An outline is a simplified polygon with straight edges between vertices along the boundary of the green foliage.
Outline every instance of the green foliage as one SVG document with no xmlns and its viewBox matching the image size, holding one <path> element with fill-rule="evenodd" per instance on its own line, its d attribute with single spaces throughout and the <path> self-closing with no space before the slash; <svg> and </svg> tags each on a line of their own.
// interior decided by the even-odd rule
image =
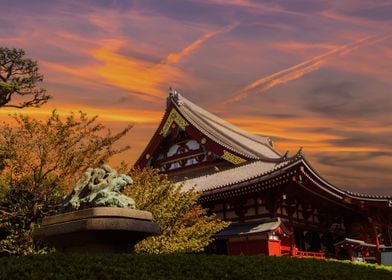
<svg viewBox="0 0 392 280">
<path fill-rule="evenodd" d="M 43 76 L 39 72 L 37 62 L 25 57 L 25 52 L 21 49 L 11 49 L 2 47 L 0 50 L 0 107 L 7 107 L 22 108 L 30 106 L 37 107 L 47 102 L 51 97 L 46 94 L 46 90 L 37 86 L 37 84 L 43 80 Z M 17 96 L 17 102 L 12 104 L 10 103 L 14 100 Z"/>
<path fill-rule="evenodd" d="M 155 221 L 161 226 L 162 234 L 158 236 L 149 237 L 136 245 L 136 251 L 149 253 L 198 252 L 202 251 L 211 241 L 211 235 L 227 227 L 229 223 L 218 220 L 214 215 L 207 215 L 207 211 L 197 204 L 199 196 L 195 191 L 181 192 L 181 185 L 175 185 L 168 179 L 166 175 L 160 175 L 155 169 L 144 169 L 142 170 L 133 170 L 130 175 L 135 183 L 126 189 L 126 194 L 135 200 L 137 209 L 146 210 L 152 212 Z"/>
<path fill-rule="evenodd" d="M 355 280 L 369 279 L 386 280 L 392 279 L 392 268 L 370 265 L 355 265 L 348 263 L 324 260 L 306 259 L 298 259 L 286 257 L 267 257 L 262 255 L 249 257 L 243 256 L 214 256 L 185 254 L 181 255 L 153 255 L 131 254 L 123 255 L 119 254 L 111 255 L 48 254 L 31 256 L 7 257 L 0 259 L 0 279 L 27 279 L 121 279 L 136 279 L 140 280 L 161 279 L 219 279 L 223 280 L 230 279 L 242 279 L 307 280 L 311 279 L 326 280 Z"/>
<path fill-rule="evenodd" d="M 2 255 L 29 254 L 35 252 L 45 252 L 46 248 L 39 246 L 34 246 L 32 236 L 32 231 L 36 222 L 42 219 L 45 215 L 54 213 L 58 202 L 62 196 L 62 192 L 60 186 L 56 184 L 56 188 L 51 187 L 52 192 L 47 193 L 44 198 L 42 191 L 50 185 L 49 179 L 42 183 L 39 189 L 33 189 L 30 187 L 32 182 L 31 176 L 27 176 L 16 182 L 12 186 L 8 185 L 3 181 L 0 187 L 3 195 L 0 202 L 0 235 L 0 252 Z"/>
<path fill-rule="evenodd" d="M 32 239 L 32 231 L 35 225 L 45 216 L 55 214 L 62 197 L 88 167 L 98 166 L 107 161 L 111 156 L 129 148 L 113 149 L 114 143 L 127 133 L 131 126 L 114 135 L 109 132 L 105 133 L 105 127 L 96 122 L 96 117 L 89 118 L 82 112 L 76 116 L 72 114 L 62 120 L 55 111 L 44 122 L 22 115 L 14 115 L 15 125 L 4 124 L 0 131 L 0 149 L 2 158 L 1 162 L 2 168 L 0 176 L 0 254 L 27 254 L 40 251 L 41 246 L 34 246 Z"/>
</svg>

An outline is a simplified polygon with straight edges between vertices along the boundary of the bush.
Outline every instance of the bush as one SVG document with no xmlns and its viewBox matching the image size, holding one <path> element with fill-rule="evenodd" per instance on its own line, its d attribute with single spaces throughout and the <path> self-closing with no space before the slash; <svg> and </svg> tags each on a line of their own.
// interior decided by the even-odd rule
<svg viewBox="0 0 392 280">
<path fill-rule="evenodd" d="M 171 253 L 193 253 L 202 252 L 211 243 L 213 234 L 220 231 L 230 224 L 220 220 L 213 214 L 209 215 L 206 209 L 202 208 L 197 202 L 200 195 L 192 190 L 185 192 L 182 191 L 182 186 L 174 184 L 169 180 L 167 175 L 159 174 L 157 170 L 148 168 L 141 170 L 132 170 L 129 175 L 132 177 L 134 183 L 125 189 L 125 194 L 131 197 L 135 200 L 137 209 L 149 211 L 153 214 L 154 221 L 161 227 L 161 234 L 156 236 L 152 236 L 140 242 L 135 246 L 135 250 L 140 253 L 166 254 Z"/>
<path fill-rule="evenodd" d="M 323 279 L 333 280 L 366 279 L 388 280 L 392 279 L 392 268 L 372 265 L 354 265 L 348 262 L 308 259 L 297 259 L 285 257 L 277 257 L 255 256 L 250 257 L 242 256 L 216 256 L 184 254 L 180 255 L 143 255 L 135 254 L 119 255 L 48 254 L 44 255 L 21 256 L 15 257 L 4 257 L 0 259 L 0 279 L 109 279 L 136 279 L 140 280 L 149 279 L 239 279 Z"/>
<path fill-rule="evenodd" d="M 6 124 L 0 125 L 0 255 L 6 255 L 40 253 L 44 247 L 40 244 L 34 244 L 32 238 L 32 231 L 37 223 L 38 225 L 43 217 L 55 214 L 58 208 L 62 197 L 88 167 L 96 167 L 107 161 L 110 157 L 129 148 L 114 148 L 117 141 L 130 130 L 130 126 L 113 135 L 109 130 L 105 133 L 106 128 L 101 124 L 97 122 L 97 117 L 89 117 L 84 113 L 74 114 L 61 118 L 57 112 L 53 111 L 51 115 L 45 120 L 34 119 L 25 115 L 17 115 L 13 116 L 14 124 Z"/>
</svg>

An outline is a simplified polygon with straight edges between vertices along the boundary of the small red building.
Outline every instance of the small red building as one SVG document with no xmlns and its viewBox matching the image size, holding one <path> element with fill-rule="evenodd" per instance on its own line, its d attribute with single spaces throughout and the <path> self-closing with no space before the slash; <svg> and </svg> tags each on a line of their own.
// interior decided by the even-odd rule
<svg viewBox="0 0 392 280">
<path fill-rule="evenodd" d="M 291 243 L 292 233 L 287 230 L 280 218 L 274 218 L 272 219 L 266 219 L 258 221 L 238 223 L 234 223 L 228 228 L 215 235 L 217 242 L 222 241 L 225 243 L 228 255 L 250 255 L 263 254 L 273 256 L 291 255 Z"/>
<path fill-rule="evenodd" d="M 375 257 L 379 262 L 381 246 L 391 246 L 392 238 L 392 196 L 363 195 L 342 190 L 323 179 L 307 160 L 300 150 L 292 156 L 280 153 L 274 148 L 270 138 L 249 133 L 225 121 L 201 108 L 174 91 L 170 89 L 166 111 L 157 130 L 137 162 L 136 166 L 158 168 L 173 180 L 183 184 L 184 190 L 194 189 L 202 193 L 200 202 L 212 212 L 222 219 L 232 222 L 231 226 L 217 235 L 213 250 L 218 253 L 253 255 L 251 254 L 282 255 L 352 258 L 344 240 L 357 240 L 372 247 L 372 250 L 367 250 L 368 258 Z"/>
</svg>

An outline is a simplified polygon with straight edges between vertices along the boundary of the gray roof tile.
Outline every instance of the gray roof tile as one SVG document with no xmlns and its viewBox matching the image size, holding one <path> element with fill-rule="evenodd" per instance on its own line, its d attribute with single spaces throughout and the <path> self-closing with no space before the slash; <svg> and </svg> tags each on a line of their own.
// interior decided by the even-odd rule
<svg viewBox="0 0 392 280">
<path fill-rule="evenodd" d="M 207 175 L 187 180 L 177 183 L 179 184 L 183 184 L 183 190 L 185 191 L 189 190 L 193 188 L 196 192 L 202 192 L 227 186 L 236 184 L 250 180 L 265 175 L 274 171 L 286 165 L 292 161 L 287 160 L 280 163 L 266 162 L 260 161 L 256 161 L 222 171 L 209 175 Z"/>
<path fill-rule="evenodd" d="M 183 97 L 177 93 L 176 98 L 169 97 L 177 109 L 185 118 L 189 122 L 209 138 L 231 151 L 235 152 L 249 159 L 262 159 L 272 161 L 278 161 L 282 159 L 282 155 L 273 148 L 270 138 L 249 133 L 236 126 L 231 124 L 220 118 L 210 113 Z"/>
</svg>

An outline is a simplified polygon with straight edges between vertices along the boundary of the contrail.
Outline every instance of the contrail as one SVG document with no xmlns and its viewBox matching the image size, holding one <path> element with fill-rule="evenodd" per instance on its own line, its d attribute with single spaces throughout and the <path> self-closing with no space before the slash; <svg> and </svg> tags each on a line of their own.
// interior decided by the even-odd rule
<svg viewBox="0 0 392 280">
<path fill-rule="evenodd" d="M 319 69 L 324 64 L 324 60 L 320 60 L 305 66 L 295 71 L 289 72 L 274 79 L 264 82 L 259 89 L 258 92 L 263 92 L 279 84 L 282 84 L 287 82 L 293 80 L 297 79 L 308 73 L 310 73 Z"/>
<path fill-rule="evenodd" d="M 308 73 L 318 70 L 325 63 L 326 59 L 331 56 L 340 54 L 344 55 L 365 44 L 372 44 L 389 38 L 391 35 L 382 37 L 376 36 L 368 36 L 354 42 L 337 47 L 327 52 L 304 61 L 272 74 L 261 78 L 247 85 L 239 90 L 235 95 L 225 102 L 225 104 L 241 100 L 253 94 L 265 91 L 277 85 L 285 83 L 289 81 L 297 79 Z"/>
<path fill-rule="evenodd" d="M 188 56 L 189 54 L 193 52 L 197 49 L 208 40 L 211 38 L 216 36 L 222 33 L 225 33 L 230 31 L 239 24 L 237 23 L 228 26 L 216 31 L 212 31 L 207 33 L 190 44 L 178 52 L 169 54 L 160 64 L 168 64 L 175 63 L 179 61 L 184 57 Z"/>
</svg>

